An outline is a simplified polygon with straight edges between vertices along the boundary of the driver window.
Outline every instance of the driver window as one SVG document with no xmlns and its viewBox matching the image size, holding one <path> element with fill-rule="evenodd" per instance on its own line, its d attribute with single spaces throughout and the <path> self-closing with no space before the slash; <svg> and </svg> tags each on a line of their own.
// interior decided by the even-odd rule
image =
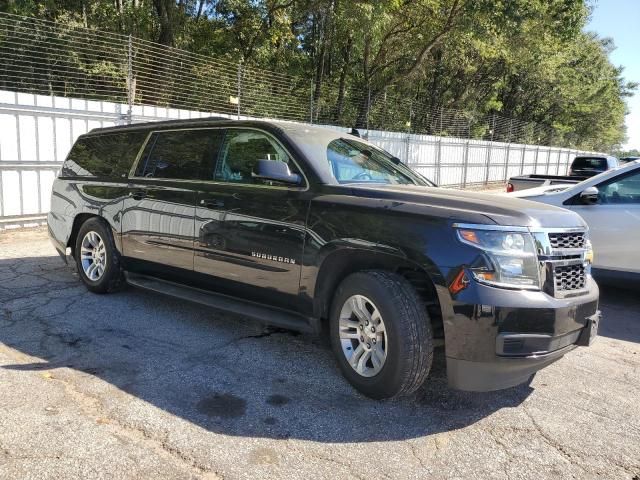
<svg viewBox="0 0 640 480">
<path fill-rule="evenodd" d="M 598 196 L 600 204 L 640 204 L 640 173 L 635 173 L 616 180 L 611 182 L 602 184 L 598 186 L 599 193 Z"/>
<path fill-rule="evenodd" d="M 266 134 L 255 130 L 229 129 L 225 135 L 215 173 L 215 180 L 226 182 L 246 184 L 263 184 L 261 180 L 254 177 L 255 168 L 258 161 L 263 159 L 288 163 L 291 173 L 299 173 L 297 168 L 286 152 L 273 138 Z"/>
</svg>

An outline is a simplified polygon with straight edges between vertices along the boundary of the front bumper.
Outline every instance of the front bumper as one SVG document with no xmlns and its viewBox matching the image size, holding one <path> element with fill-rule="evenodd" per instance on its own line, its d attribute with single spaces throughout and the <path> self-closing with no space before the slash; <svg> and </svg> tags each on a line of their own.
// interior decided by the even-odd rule
<svg viewBox="0 0 640 480">
<path fill-rule="evenodd" d="M 511 387 L 527 381 L 531 375 L 557 360 L 577 346 L 588 345 L 594 340 L 600 318 L 598 307 L 599 290 L 595 282 L 589 277 L 586 294 L 570 298 L 554 298 L 542 292 L 518 291 L 501 289 L 479 284 L 474 282 L 454 300 L 451 311 L 445 315 L 445 345 L 448 381 L 452 388 L 473 391 L 490 391 Z"/>
<path fill-rule="evenodd" d="M 547 336 L 548 345 L 553 347 L 554 343 L 570 341 L 571 342 L 549 351 L 542 351 L 530 355 L 522 356 L 496 355 L 495 360 L 484 362 L 475 362 L 447 357 L 447 372 L 449 385 L 453 388 L 471 391 L 490 391 L 503 389 L 518 385 L 525 382 L 538 371 L 559 359 L 564 355 L 578 346 L 588 346 L 594 339 L 600 319 L 600 311 L 588 318 L 589 325 L 567 335 L 555 337 Z M 522 340 L 524 344 L 531 336 L 523 333 L 520 339 L 517 334 L 509 334 L 510 339 Z M 596 325 L 596 330 L 593 329 L 592 325 Z"/>
</svg>

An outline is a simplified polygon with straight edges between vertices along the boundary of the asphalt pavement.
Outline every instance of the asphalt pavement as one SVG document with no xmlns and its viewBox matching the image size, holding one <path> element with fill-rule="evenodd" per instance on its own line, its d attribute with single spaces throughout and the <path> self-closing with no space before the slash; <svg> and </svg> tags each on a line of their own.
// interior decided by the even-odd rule
<svg viewBox="0 0 640 480">
<path fill-rule="evenodd" d="M 640 480 L 640 292 L 603 287 L 601 301 L 604 317 L 599 338 L 591 348 L 579 348 L 536 375 L 529 384 L 502 391 L 482 394 L 457 392 L 447 388 L 443 361 L 437 361 L 425 386 L 413 396 L 397 401 L 372 401 L 358 394 L 340 375 L 326 342 L 318 338 L 265 328 L 248 320 L 182 301 L 130 288 L 116 294 L 98 295 L 87 292 L 72 267 L 63 264 L 41 229 L 0 234 L 0 479 L 146 478 L 189 479 L 245 478 L 400 479 L 501 479 L 594 478 Z"/>
</svg>

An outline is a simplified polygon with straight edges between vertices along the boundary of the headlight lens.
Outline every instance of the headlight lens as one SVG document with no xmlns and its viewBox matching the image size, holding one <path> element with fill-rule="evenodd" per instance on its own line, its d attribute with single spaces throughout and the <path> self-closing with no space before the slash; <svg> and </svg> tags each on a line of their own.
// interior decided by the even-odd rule
<svg viewBox="0 0 640 480">
<path fill-rule="evenodd" d="M 485 230 L 458 229 L 458 237 L 462 242 L 473 246 L 481 250 L 484 254 L 470 268 L 476 280 L 493 285 L 514 288 L 540 288 L 539 273 L 533 239 L 529 232 L 516 232 Z"/>
</svg>

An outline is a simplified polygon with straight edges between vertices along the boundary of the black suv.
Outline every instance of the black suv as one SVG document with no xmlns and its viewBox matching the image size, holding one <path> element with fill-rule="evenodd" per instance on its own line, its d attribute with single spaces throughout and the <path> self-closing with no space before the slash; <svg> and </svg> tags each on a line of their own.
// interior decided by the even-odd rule
<svg viewBox="0 0 640 480">
<path fill-rule="evenodd" d="M 343 374 L 358 389 L 370 397 L 383 398 L 412 392 L 426 380 L 436 346 L 444 346 L 449 384 L 460 389 L 483 391 L 515 386 L 577 345 L 588 345 L 596 334 L 598 323 L 598 289 L 590 274 L 590 246 L 584 221 L 573 212 L 523 200 L 439 188 L 383 150 L 355 136 L 325 128 L 276 122 L 240 121 L 209 119 L 142 124 L 95 130 L 77 139 L 54 184 L 48 223 L 51 239 L 65 260 L 69 248 L 82 280 L 91 291 L 105 293 L 129 284 L 232 311 L 277 326 L 318 333 L 326 330 Z"/>
</svg>

